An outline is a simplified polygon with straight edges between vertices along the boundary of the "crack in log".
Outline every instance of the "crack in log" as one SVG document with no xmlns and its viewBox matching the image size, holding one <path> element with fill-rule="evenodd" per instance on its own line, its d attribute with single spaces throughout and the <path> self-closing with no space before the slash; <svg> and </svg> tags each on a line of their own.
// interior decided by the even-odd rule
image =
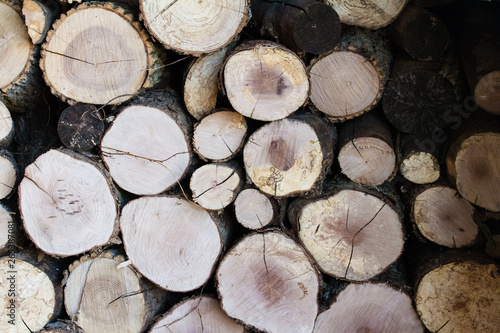
<svg viewBox="0 0 500 333">
<path fill-rule="evenodd" d="M 130 292 L 119 296 L 108 303 L 108 306 L 117 301 L 121 299 L 133 296 L 139 295 L 146 292 L 150 291 L 152 289 L 144 289 L 146 290 L 142 290 Z"/>
<path fill-rule="evenodd" d="M 266 245 L 265 236 L 263 233 L 262 237 L 263 235 L 263 261 L 266 269 L 266 273 L 267 275 L 269 274 L 266 258 Z"/>
<path fill-rule="evenodd" d="M 30 328 L 22 317 L 21 315 L 21 320 L 26 328 L 27 328 L 30 333 L 34 333 Z"/>
<path fill-rule="evenodd" d="M 216 184 L 216 185 L 209 188 L 204 191 L 200 194 L 196 196 L 193 196 L 193 199 L 196 199 L 200 197 L 209 191 L 223 184 L 231 178 L 231 177 L 237 172 L 233 170 L 229 176 L 221 182 Z M 217 171 L 217 166 L 216 168 L 216 173 Z M 217 174 L 216 177 L 217 179 Z"/>
<path fill-rule="evenodd" d="M 442 329 L 449 323 L 450 319 L 449 319 L 435 332 L 438 333 Z"/>
<path fill-rule="evenodd" d="M 234 154 L 234 153 L 226 142 L 222 136 L 221 134 L 220 137 L 223 142 L 232 155 Z"/>
<path fill-rule="evenodd" d="M 169 327 L 172 325 L 181 321 L 184 319 L 196 310 L 197 310 L 202 300 L 201 296 L 197 303 L 190 311 L 180 318 L 179 318 L 168 324 L 163 325 L 158 327 L 159 328 L 165 327 L 166 328 L 170 331 L 173 332 Z"/>
<path fill-rule="evenodd" d="M 201 332 L 203 333 L 204 331 L 204 327 L 202 317 L 199 309 L 198 307 L 197 311 L 200 321 L 202 331 L 201 329 Z"/>
<path fill-rule="evenodd" d="M 263 229 L 264 226 L 260 219 L 260 218 L 256 212 L 255 215 L 257 218 L 259 222 L 259 223 Z"/>
<path fill-rule="evenodd" d="M 354 240 L 357 235 L 372 222 L 373 222 L 378 215 L 386 205 L 387 203 L 384 202 L 384 203 L 381 207 L 376 213 L 370 221 L 369 221 L 354 234 L 351 241 L 351 248 L 349 261 L 347 266 L 346 269 L 344 277 L 345 279 L 347 276 L 348 270 L 349 270 L 352 259 L 354 248 Z"/>
</svg>

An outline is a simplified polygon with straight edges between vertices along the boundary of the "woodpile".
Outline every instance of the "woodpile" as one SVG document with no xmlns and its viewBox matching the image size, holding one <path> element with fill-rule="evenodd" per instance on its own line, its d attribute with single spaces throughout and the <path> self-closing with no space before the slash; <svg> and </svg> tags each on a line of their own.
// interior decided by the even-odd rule
<svg viewBox="0 0 500 333">
<path fill-rule="evenodd" d="M 217 0 L 0 0 L 0 294 L 0 332 L 102 333 L 183 332 L 423 332 L 500 332 L 500 2 L 441 0 Z"/>
</svg>

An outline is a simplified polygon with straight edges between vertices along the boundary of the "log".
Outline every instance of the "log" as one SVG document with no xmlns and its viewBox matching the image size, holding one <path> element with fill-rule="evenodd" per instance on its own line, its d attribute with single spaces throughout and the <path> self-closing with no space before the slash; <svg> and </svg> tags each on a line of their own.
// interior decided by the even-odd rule
<svg viewBox="0 0 500 333">
<path fill-rule="evenodd" d="M 59 320 L 55 322 L 47 324 L 44 328 L 44 329 L 38 332 L 42 333 L 85 333 L 81 328 L 72 321 L 64 320 Z"/>
<path fill-rule="evenodd" d="M 401 217 L 398 210 L 388 198 L 364 188 L 350 184 L 333 187 L 326 196 L 316 199 L 298 199 L 291 203 L 288 212 L 289 220 L 305 248 L 310 252 L 322 272 L 340 279 L 350 281 L 367 281 L 381 273 L 394 262 L 398 259 L 402 252 L 405 239 Z"/>
<path fill-rule="evenodd" d="M 394 176 L 396 169 L 396 155 L 391 134 L 389 125 L 383 119 L 372 112 L 370 112 L 343 124 L 339 133 L 339 150 L 338 159 L 342 173 L 354 182 L 370 186 L 377 186 L 382 184 Z"/>
<path fill-rule="evenodd" d="M 64 257 L 75 255 L 106 245 L 117 242 L 116 237 L 118 230 L 118 197 L 109 177 L 104 168 L 88 158 L 68 150 L 53 149 L 38 157 L 34 162 L 26 167 L 24 176 L 18 188 L 19 202 L 19 208 L 24 228 L 28 236 L 39 249 L 53 256 Z"/>
<path fill-rule="evenodd" d="M 334 153 L 333 149 L 337 140 L 337 135 L 334 127 L 328 125 L 318 116 L 311 114 L 302 114 L 269 123 L 261 127 L 251 135 L 245 145 L 243 154 L 245 170 L 248 176 L 258 189 L 265 193 L 278 197 L 285 197 L 303 195 L 311 195 L 318 191 L 328 169 L 332 162 Z"/>
<path fill-rule="evenodd" d="M 96 332 L 122 332 L 139 333 L 145 330 L 164 301 L 166 292 L 143 278 L 131 268 L 127 266 L 121 267 L 126 258 L 113 251 L 108 250 L 100 254 L 83 256 L 69 266 L 70 273 L 66 283 L 64 301 L 67 314 L 82 330 L 88 333 Z"/>
<path fill-rule="evenodd" d="M 11 152 L 5 149 L 0 148 L 0 199 L 9 198 L 15 192 L 17 184 L 18 177 L 20 172 L 15 159 Z"/>
<path fill-rule="evenodd" d="M 286 117 L 307 103 L 309 91 L 309 82 L 304 64 L 298 56 L 290 50 L 279 44 L 268 41 L 251 41 L 236 48 L 226 60 L 222 70 L 222 78 L 224 91 L 234 109 L 243 115 L 250 118 L 263 121 L 271 121 L 281 119 Z"/>
<path fill-rule="evenodd" d="M 208 1 L 186 1 L 168 0 L 159 4 L 154 0 L 140 0 L 140 8 L 144 24 L 155 39 L 162 43 L 165 48 L 184 54 L 191 54 L 197 56 L 216 51 L 227 45 L 236 38 L 246 24 L 250 17 L 248 0 L 226 0 L 215 3 Z"/>
<path fill-rule="evenodd" d="M 500 295 L 497 290 L 500 279 L 500 271 L 499 266 L 494 264 L 491 260 L 483 255 L 474 255 L 468 252 L 458 252 L 451 256 L 444 255 L 427 261 L 418 271 L 420 276 L 415 289 L 415 302 L 417 311 L 424 325 L 432 332 L 448 333 L 453 332 L 497 332 L 500 325 L 500 314 L 498 310 L 500 306 Z"/>
<path fill-rule="evenodd" d="M 219 302 L 215 297 L 209 296 L 193 296 L 177 304 L 158 320 L 156 322 L 149 331 L 151 333 L 188 332 L 201 332 L 205 331 L 212 332 L 222 332 L 241 333 L 245 332 L 244 327 L 237 323 L 234 319 L 229 317 L 222 309 Z"/>
<path fill-rule="evenodd" d="M 176 185 L 185 174 L 192 160 L 191 143 L 191 124 L 177 95 L 171 90 L 143 92 L 124 106 L 104 135 L 101 142 L 101 156 L 113 179 L 117 185 L 126 191 L 139 195 L 158 194 L 163 192 Z"/>
<path fill-rule="evenodd" d="M 456 115 L 453 106 L 455 102 L 455 89 L 451 83 L 439 74 L 435 65 L 411 60 L 406 57 L 402 56 L 396 58 L 391 74 L 391 78 L 386 87 L 383 96 L 382 103 L 384 114 L 391 124 L 401 132 L 415 134 L 428 133 L 448 127 L 451 116 Z"/>
<path fill-rule="evenodd" d="M 457 192 L 453 187 L 442 184 L 434 184 L 417 188 L 412 195 L 411 206 L 411 219 L 414 225 L 415 230 L 422 238 L 437 244 L 451 248 L 458 248 L 472 246 L 477 244 L 479 236 L 479 229 L 474 220 L 474 216 L 475 210 L 472 205 Z"/>
<path fill-rule="evenodd" d="M 0 203 L 0 255 L 4 255 L 7 251 L 11 252 L 16 250 L 16 245 L 20 244 L 18 243 L 19 230 L 19 222 L 14 218 L 15 214 L 4 204 Z"/>
<path fill-rule="evenodd" d="M 199 206 L 193 204 L 182 198 L 166 196 L 157 197 L 142 197 L 129 202 L 123 209 L 120 221 L 123 243 L 128 257 L 131 263 L 142 275 L 162 288 L 172 291 L 185 292 L 194 290 L 205 284 L 212 274 L 219 257 L 229 236 L 228 224 L 216 214 L 209 213 Z"/>
<path fill-rule="evenodd" d="M 67 107 L 61 114 L 58 121 L 57 129 L 58 135 L 62 143 L 68 148 L 77 151 L 88 151 L 95 147 L 100 141 L 105 129 L 104 122 L 97 108 L 93 105 L 80 103 L 75 105 Z"/>
<path fill-rule="evenodd" d="M 78 102 L 92 104 L 119 104 L 129 99 L 142 89 L 150 87 L 158 82 L 163 68 L 161 64 L 163 56 L 159 48 L 155 48 L 147 34 L 127 10 L 112 3 L 82 3 L 62 16 L 55 22 L 42 47 L 40 66 L 43 71 L 45 80 L 54 95 L 71 104 Z"/>
<path fill-rule="evenodd" d="M 342 23 L 349 25 L 353 25 L 374 30 L 384 27 L 394 21 L 403 9 L 407 2 L 407 0 L 330 0 L 324 0 L 325 3 L 333 7 L 338 14 Z"/>
<path fill-rule="evenodd" d="M 224 162 L 233 158 L 243 146 L 247 131 L 247 124 L 245 118 L 240 114 L 230 110 L 222 109 L 204 117 L 199 123 L 195 124 L 193 135 L 193 149 L 201 159 L 206 161 L 211 160 L 215 162 Z"/>
<path fill-rule="evenodd" d="M 184 81 L 183 91 L 184 101 L 187 110 L 196 120 L 200 120 L 215 109 L 218 98 L 218 94 L 219 74 L 228 51 L 232 48 L 232 44 L 212 53 L 195 58 L 188 67 Z"/>
<path fill-rule="evenodd" d="M 42 98 L 42 94 L 44 89 L 42 76 L 38 64 L 38 58 L 39 48 L 32 44 L 27 29 L 21 16 L 21 9 L 18 3 L 7 1 L 0 1 L 0 31 L 2 31 L 2 43 L 0 49 L 0 101 L 4 103 L 11 112 L 16 112 L 21 113 L 27 110 L 39 108 L 38 104 Z"/>
<path fill-rule="evenodd" d="M 63 292 L 61 284 L 62 276 L 61 265 L 51 258 L 32 248 L 24 248 L 23 251 L 0 258 L 0 291 L 3 296 L 0 303 L 4 317 L 0 322 L 0 331 L 5 332 L 13 332 L 28 333 L 41 330 L 47 323 L 54 320 L 60 316 L 63 306 Z"/>
<path fill-rule="evenodd" d="M 398 290 L 387 284 L 379 283 L 364 283 L 360 284 L 350 284 L 341 291 L 330 308 L 318 315 L 313 333 L 344 332 L 424 332 L 423 326 L 412 305 L 412 300 L 409 295 L 402 291 Z"/>
<path fill-rule="evenodd" d="M 332 50 L 340 38 L 342 29 L 338 15 L 332 7 L 318 1 L 312 0 L 293 0 L 281 1 L 251 0 L 252 17 L 260 30 L 263 36 L 274 38 L 280 43 L 298 53 L 304 53 L 321 54 L 326 52 Z"/>
<path fill-rule="evenodd" d="M 208 210 L 221 210 L 232 203 L 243 187 L 244 183 L 244 174 L 242 168 L 236 163 L 230 161 L 225 163 L 210 163 L 202 166 L 194 171 L 190 180 L 190 187 L 193 197 L 193 201 L 202 207 Z"/>
<path fill-rule="evenodd" d="M 24 0 L 23 3 L 22 13 L 24 17 L 25 23 L 28 29 L 28 33 L 33 44 L 39 44 L 43 43 L 48 32 L 59 13 L 60 7 L 59 3 L 55 0 L 47 0 L 43 1 L 31 0 Z"/>
<path fill-rule="evenodd" d="M 451 41 L 451 38 L 447 27 L 443 21 L 429 11 L 413 4 L 408 4 L 391 26 L 391 39 L 401 48 L 406 51 L 409 55 L 415 59 L 425 61 L 436 60 L 443 56 Z"/>
<path fill-rule="evenodd" d="M 238 222 L 246 228 L 252 230 L 261 229 L 269 226 L 278 219 L 279 212 L 279 208 L 276 200 L 254 188 L 248 187 L 240 192 L 234 202 L 234 206 L 235 216 Z"/>
<path fill-rule="evenodd" d="M 0 148 L 6 148 L 10 145 L 14 138 L 14 124 L 9 109 L 5 105 L 5 104 L 0 101 Z"/>
<path fill-rule="evenodd" d="M 404 178 L 415 184 L 428 184 L 433 183 L 439 179 L 441 170 L 439 158 L 440 156 L 440 150 L 431 148 L 437 148 L 437 146 L 429 135 L 407 135 L 401 137 L 399 164 L 399 171 Z M 429 142 L 434 142 L 430 148 L 425 144 Z"/>
<path fill-rule="evenodd" d="M 498 194 L 500 191 L 500 171 L 499 167 L 500 145 L 500 133 L 495 125 L 476 123 L 463 131 L 459 137 L 452 141 L 446 157 L 446 163 L 448 178 L 453 185 L 455 185 L 461 195 L 475 205 L 482 207 L 494 212 L 500 212 L 500 198 Z"/>
<path fill-rule="evenodd" d="M 304 250 L 290 238 L 277 231 L 269 231 L 262 233 L 256 233 L 246 236 L 235 245 L 223 258 L 216 273 L 217 288 L 222 307 L 227 314 L 248 326 L 258 330 L 269 332 L 311 332 L 318 312 L 318 306 L 317 299 L 319 287 L 319 279 L 318 274 Z"/>
<path fill-rule="evenodd" d="M 381 98 L 384 87 L 388 78 L 392 56 L 383 40 L 378 33 L 360 29 L 351 28 L 345 30 L 341 39 L 333 51 L 320 56 L 312 61 L 309 70 L 311 89 L 310 100 L 318 110 L 326 114 L 328 118 L 340 121 L 353 118 L 373 108 Z"/>
</svg>

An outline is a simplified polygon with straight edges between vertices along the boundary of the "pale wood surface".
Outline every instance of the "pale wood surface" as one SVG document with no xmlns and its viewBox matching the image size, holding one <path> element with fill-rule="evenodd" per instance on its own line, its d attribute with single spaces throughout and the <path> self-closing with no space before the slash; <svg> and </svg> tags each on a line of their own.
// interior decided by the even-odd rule
<svg viewBox="0 0 500 333">
<path fill-rule="evenodd" d="M 249 229 L 260 229 L 265 227 L 272 223 L 276 215 L 276 209 L 275 204 L 273 205 L 272 198 L 270 198 L 258 190 L 251 188 L 247 188 L 240 192 L 234 203 L 235 216 L 239 223 Z"/>
<path fill-rule="evenodd" d="M 33 47 L 26 27 L 19 13 L 11 7 L 5 3 L 0 2 L 0 32 L 0 89 L 4 90 L 8 88 L 13 84 L 20 80 L 29 63 Z"/>
<path fill-rule="evenodd" d="M 123 209 L 120 221 L 120 227 L 125 248 L 128 257 L 134 267 L 147 278 L 159 286 L 167 290 L 183 292 L 194 290 L 204 284 L 212 273 L 215 264 L 222 250 L 223 240 L 217 224 L 206 210 L 183 199 L 172 197 L 142 197 L 128 203 Z"/>
<path fill-rule="evenodd" d="M 404 332 L 409 333 L 425 332 L 423 326 L 417 314 L 413 308 L 410 296 L 401 291 L 396 290 L 388 285 L 384 284 L 362 283 L 364 284 L 350 284 L 340 293 L 336 300 L 329 309 L 323 312 L 318 316 L 313 333 L 346 332 L 373 332 L 396 333 Z"/>
<path fill-rule="evenodd" d="M 118 213 L 117 200 L 109 178 L 104 171 L 89 160 L 69 151 L 57 150 L 51 150 L 37 158 L 34 162 L 26 167 L 24 177 L 18 188 L 19 200 L 19 207 L 23 221 L 24 228 L 31 240 L 44 252 L 57 256 L 69 256 L 78 254 L 108 243 L 114 232 Z"/>
<path fill-rule="evenodd" d="M 309 82 L 304 65 L 298 56 L 291 51 L 278 44 L 265 41 L 257 41 L 230 55 L 223 68 L 223 76 L 225 91 L 230 102 L 234 109 L 246 117 L 266 121 L 278 120 L 287 116 L 305 104 L 308 98 L 309 90 Z"/>
<path fill-rule="evenodd" d="M 242 333 L 245 331 L 243 326 L 239 325 L 235 320 L 227 315 L 222 309 L 219 302 L 215 297 L 209 296 L 194 296 L 176 305 L 171 309 L 160 319 L 153 325 L 149 332 L 152 333 L 169 333 L 173 332 L 182 333 L 199 332 L 228 333 Z"/>
<path fill-rule="evenodd" d="M 495 70 L 485 75 L 478 81 L 474 90 L 474 96 L 479 106 L 491 113 L 496 115 L 500 115 L 500 70 Z"/>
<path fill-rule="evenodd" d="M 5 104 L 0 101 L 0 148 L 6 148 L 12 141 L 14 137 L 14 125 L 13 120 L 9 111 Z"/>
<path fill-rule="evenodd" d="M 319 287 L 318 275 L 302 248 L 291 239 L 281 233 L 273 232 L 266 232 L 247 236 L 237 243 L 224 257 L 216 273 L 218 289 L 223 309 L 232 317 L 248 325 L 267 332 L 311 332 L 318 312 L 317 295 Z"/>
<path fill-rule="evenodd" d="M 17 179 L 18 168 L 15 160 L 12 154 L 8 151 L 4 149 L 0 149 L 0 199 L 7 198 L 14 191 Z"/>
<path fill-rule="evenodd" d="M 436 157 L 432 154 L 423 151 L 419 151 L 409 155 L 401 161 L 400 166 L 400 171 L 404 178 L 416 184 L 425 184 L 432 183 L 438 180 L 440 176 L 440 167 L 439 162 Z"/>
<path fill-rule="evenodd" d="M 47 33 L 55 19 L 57 14 L 58 4 L 55 0 L 51 0 L 43 2 L 35 0 L 24 0 L 22 12 L 24 17 L 25 23 L 28 29 L 28 33 L 34 45 L 37 44 L 43 43 Z"/>
<path fill-rule="evenodd" d="M 181 53 L 199 55 L 216 51 L 230 43 L 236 37 L 246 24 L 250 16 L 248 0 L 223 0 L 215 2 L 211 0 L 186 0 L 182 1 L 174 0 L 140 0 L 140 7 L 145 24 L 153 36 L 166 47 Z"/>
<path fill-rule="evenodd" d="M 193 134 L 193 148 L 203 160 L 222 161 L 226 161 L 233 157 L 243 146 L 247 131 L 247 124 L 245 118 L 237 112 L 224 110 L 209 115 L 203 118 L 195 127 Z"/>
<path fill-rule="evenodd" d="M 461 262 L 453 262 L 442 266 L 427 273 L 420 281 L 415 291 L 415 298 L 416 308 L 423 323 L 430 331 L 443 333 L 460 332 L 471 332 L 492 333 L 497 332 L 500 325 L 500 295 L 498 291 L 500 287 L 500 275 L 498 266 L 491 264 L 482 264 L 472 261 L 465 261 Z"/>
<path fill-rule="evenodd" d="M 17 236 L 18 232 L 18 228 L 13 226 L 18 223 L 14 220 L 14 214 L 7 207 L 0 203 L 0 255 L 4 253 L 11 248 L 10 245 L 18 244 L 19 240 Z"/>
</svg>

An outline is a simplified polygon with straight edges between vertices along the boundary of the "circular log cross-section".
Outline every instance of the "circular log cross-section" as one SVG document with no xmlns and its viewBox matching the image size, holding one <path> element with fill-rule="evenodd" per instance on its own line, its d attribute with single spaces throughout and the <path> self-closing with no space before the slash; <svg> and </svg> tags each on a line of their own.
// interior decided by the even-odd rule
<svg viewBox="0 0 500 333">
<path fill-rule="evenodd" d="M 0 30 L 2 33 L 2 41 L 0 45 L 0 89 L 5 90 L 12 84 L 18 81 L 23 74 L 27 65 L 30 61 L 30 58 L 33 51 L 33 47 L 27 29 L 21 16 L 15 9 L 3 2 L 0 2 Z"/>
<path fill-rule="evenodd" d="M 244 327 L 238 324 L 234 319 L 229 317 L 222 309 L 217 299 L 210 296 L 200 296 L 190 298 L 176 305 L 154 324 L 149 331 L 150 333 L 193 332 L 220 332 L 241 333 L 245 332 Z"/>
<path fill-rule="evenodd" d="M 280 233 L 274 232 L 266 232 L 247 236 L 238 242 L 225 256 L 221 262 L 216 274 L 218 291 L 224 311 L 230 316 L 249 326 L 265 332 L 311 332 L 318 312 L 317 298 L 319 287 L 319 280 L 318 275 L 303 249 L 291 239 Z"/>
<path fill-rule="evenodd" d="M 354 25 L 369 29 L 374 30 L 384 27 L 396 19 L 408 1 L 409 0 L 325 0 L 326 3 L 333 7 L 338 14 L 342 23 L 349 25 Z"/>
<path fill-rule="evenodd" d="M 240 192 L 234 203 L 234 210 L 237 221 L 246 228 L 254 230 L 263 228 L 271 224 L 275 219 L 278 211 L 278 207 L 274 199 L 269 197 L 258 190 L 251 188 L 247 188 Z"/>
<path fill-rule="evenodd" d="M 153 92 L 141 94 L 121 110 L 103 137 L 101 143 L 101 151 L 104 162 L 109 170 L 112 177 L 118 186 L 127 191 L 139 195 L 148 195 L 161 193 L 173 186 L 182 178 L 191 162 L 191 150 L 189 140 L 191 128 L 184 110 L 174 95 L 167 92 Z"/>
<path fill-rule="evenodd" d="M 424 134 L 425 135 L 409 136 L 402 136 L 400 146 L 399 171 L 404 178 L 416 184 L 428 184 L 433 183 L 439 179 L 441 169 L 439 161 L 439 152 L 436 146 L 430 148 L 436 148 L 431 150 L 423 144 L 432 140 L 430 135 Z"/>
<path fill-rule="evenodd" d="M 18 230 L 17 222 L 14 218 L 14 213 L 11 212 L 7 207 L 0 203 L 0 250 L 0 256 L 6 252 L 11 249 L 14 249 L 14 246 L 18 244 L 17 236 Z"/>
<path fill-rule="evenodd" d="M 18 167 L 13 155 L 7 150 L 0 148 L 0 199 L 4 199 L 7 198 L 14 192 L 17 181 L 18 173 Z"/>
<path fill-rule="evenodd" d="M 432 270 L 423 276 L 418 284 L 415 294 L 415 302 L 417 311 L 424 325 L 432 332 L 448 333 L 457 332 L 496 333 L 500 325 L 500 292 L 500 272 L 499 267 L 493 264 L 480 264 L 476 261 L 454 262 L 444 265 Z"/>
<path fill-rule="evenodd" d="M 500 169 L 499 165 L 500 147 L 500 133 L 492 132 L 484 132 L 471 135 L 454 143 L 448 154 L 446 161 L 449 177 L 456 186 L 460 194 L 472 203 L 479 206 L 495 212 L 500 212 Z"/>
<path fill-rule="evenodd" d="M 120 223 L 123 241 L 128 258 L 141 274 L 162 288 L 172 291 L 184 292 L 193 290 L 203 285 L 210 277 L 222 249 L 224 240 L 227 235 L 222 234 L 221 222 L 214 220 L 216 215 L 211 215 L 205 210 L 183 199 L 172 197 L 141 197 L 130 202 L 123 208 Z"/>
<path fill-rule="evenodd" d="M 121 261 L 113 258 L 99 257 L 91 259 L 84 257 L 72 270 L 66 282 L 64 293 L 65 307 L 69 317 L 87 333 L 110 332 L 121 332 L 138 333 L 142 332 L 154 314 L 149 311 L 154 310 L 154 304 L 148 304 L 148 297 L 152 290 L 142 290 L 140 278 L 136 272 L 130 267 L 119 267 Z"/>
<path fill-rule="evenodd" d="M 145 32 L 125 14 L 123 10 L 108 4 L 81 4 L 76 8 L 69 11 L 53 24 L 53 30 L 49 31 L 46 41 L 43 45 L 42 58 L 40 63 L 46 83 L 51 87 L 53 94 L 72 104 L 79 102 L 91 104 L 117 104 L 129 99 L 141 89 L 149 85 L 148 69 L 153 68 L 155 60 L 152 55 L 153 47 Z M 156 67 L 149 75 L 157 71 Z"/>
<path fill-rule="evenodd" d="M 85 151 L 94 148 L 99 142 L 104 132 L 104 122 L 100 118 L 98 110 L 94 105 L 84 104 L 76 104 L 65 109 L 60 116 L 57 129 L 58 135 L 62 143 L 68 148 L 78 151 Z"/>
<path fill-rule="evenodd" d="M 460 196 L 454 188 L 447 186 L 441 186 L 437 185 L 420 190 L 413 201 L 412 206 L 412 219 L 421 235 L 433 242 L 451 248 L 458 248 L 472 245 L 479 235 L 479 230 L 473 218 L 474 208 L 467 200 Z"/>
<path fill-rule="evenodd" d="M 145 24 L 153 36 L 167 48 L 174 50 L 180 53 L 197 55 L 214 52 L 227 45 L 237 36 L 246 24 L 249 17 L 249 9 L 248 0 L 223 0 L 215 2 L 208 0 L 168 0 L 159 2 L 155 0 L 140 0 L 140 7 Z"/>
<path fill-rule="evenodd" d="M 377 197 L 361 191 L 346 189 L 325 198 L 308 203 L 299 209 L 297 216 L 291 216 L 294 226 L 298 231 L 298 235 L 301 241 L 314 258 L 323 272 L 335 277 L 352 281 L 366 281 L 381 273 L 401 255 L 404 243 L 404 235 L 400 218 L 398 214 L 392 206 Z"/>
<path fill-rule="evenodd" d="M 14 125 L 13 120 L 9 111 L 5 104 L 0 101 L 0 148 L 5 148 L 9 146 L 12 141 L 14 137 Z"/>
<path fill-rule="evenodd" d="M 243 186 L 243 173 L 238 166 L 231 163 L 214 163 L 207 164 L 195 170 L 192 175 L 190 182 L 190 187 L 193 197 L 193 201 L 208 210 L 221 210 L 233 202 Z"/>
<path fill-rule="evenodd" d="M 363 283 L 365 284 L 350 284 L 340 293 L 330 308 L 320 314 L 317 319 L 313 333 L 346 332 L 384 332 L 391 333 L 402 332 L 423 333 L 423 326 L 419 318 L 412 305 L 412 299 L 406 294 L 393 288 L 387 284 L 383 284 Z"/>
<path fill-rule="evenodd" d="M 309 82 L 304 64 L 296 54 L 280 45 L 267 41 L 255 41 L 255 42 L 240 46 L 239 50 L 230 55 L 223 68 L 224 87 L 229 100 L 234 109 L 243 115 L 250 118 L 263 121 L 270 121 L 284 118 L 298 109 L 307 102 L 309 91 Z"/>
<path fill-rule="evenodd" d="M 107 244 L 113 234 L 118 213 L 116 194 L 111 186 L 111 181 L 98 166 L 89 159 L 69 151 L 57 150 L 51 150 L 37 158 L 34 162 L 26 167 L 24 177 L 18 188 L 19 200 L 19 207 L 25 230 L 36 246 L 45 252 L 55 256 L 69 256 L 79 254 Z"/>
<path fill-rule="evenodd" d="M 209 115 L 202 119 L 195 127 L 193 134 L 193 147 L 195 152 L 204 160 L 210 160 L 218 162 L 223 162 L 230 159 L 242 148 L 247 131 L 247 126 L 245 118 L 239 113 L 232 111 L 220 111 Z"/>
<path fill-rule="evenodd" d="M 333 147 L 335 140 L 328 126 L 318 118 L 308 116 L 301 118 L 287 118 L 264 125 L 250 136 L 244 148 L 244 162 L 246 171 L 252 182 L 263 192 L 274 196 L 281 197 L 296 195 L 314 190 L 323 179 L 325 175 L 325 171 L 333 161 Z"/>
</svg>

